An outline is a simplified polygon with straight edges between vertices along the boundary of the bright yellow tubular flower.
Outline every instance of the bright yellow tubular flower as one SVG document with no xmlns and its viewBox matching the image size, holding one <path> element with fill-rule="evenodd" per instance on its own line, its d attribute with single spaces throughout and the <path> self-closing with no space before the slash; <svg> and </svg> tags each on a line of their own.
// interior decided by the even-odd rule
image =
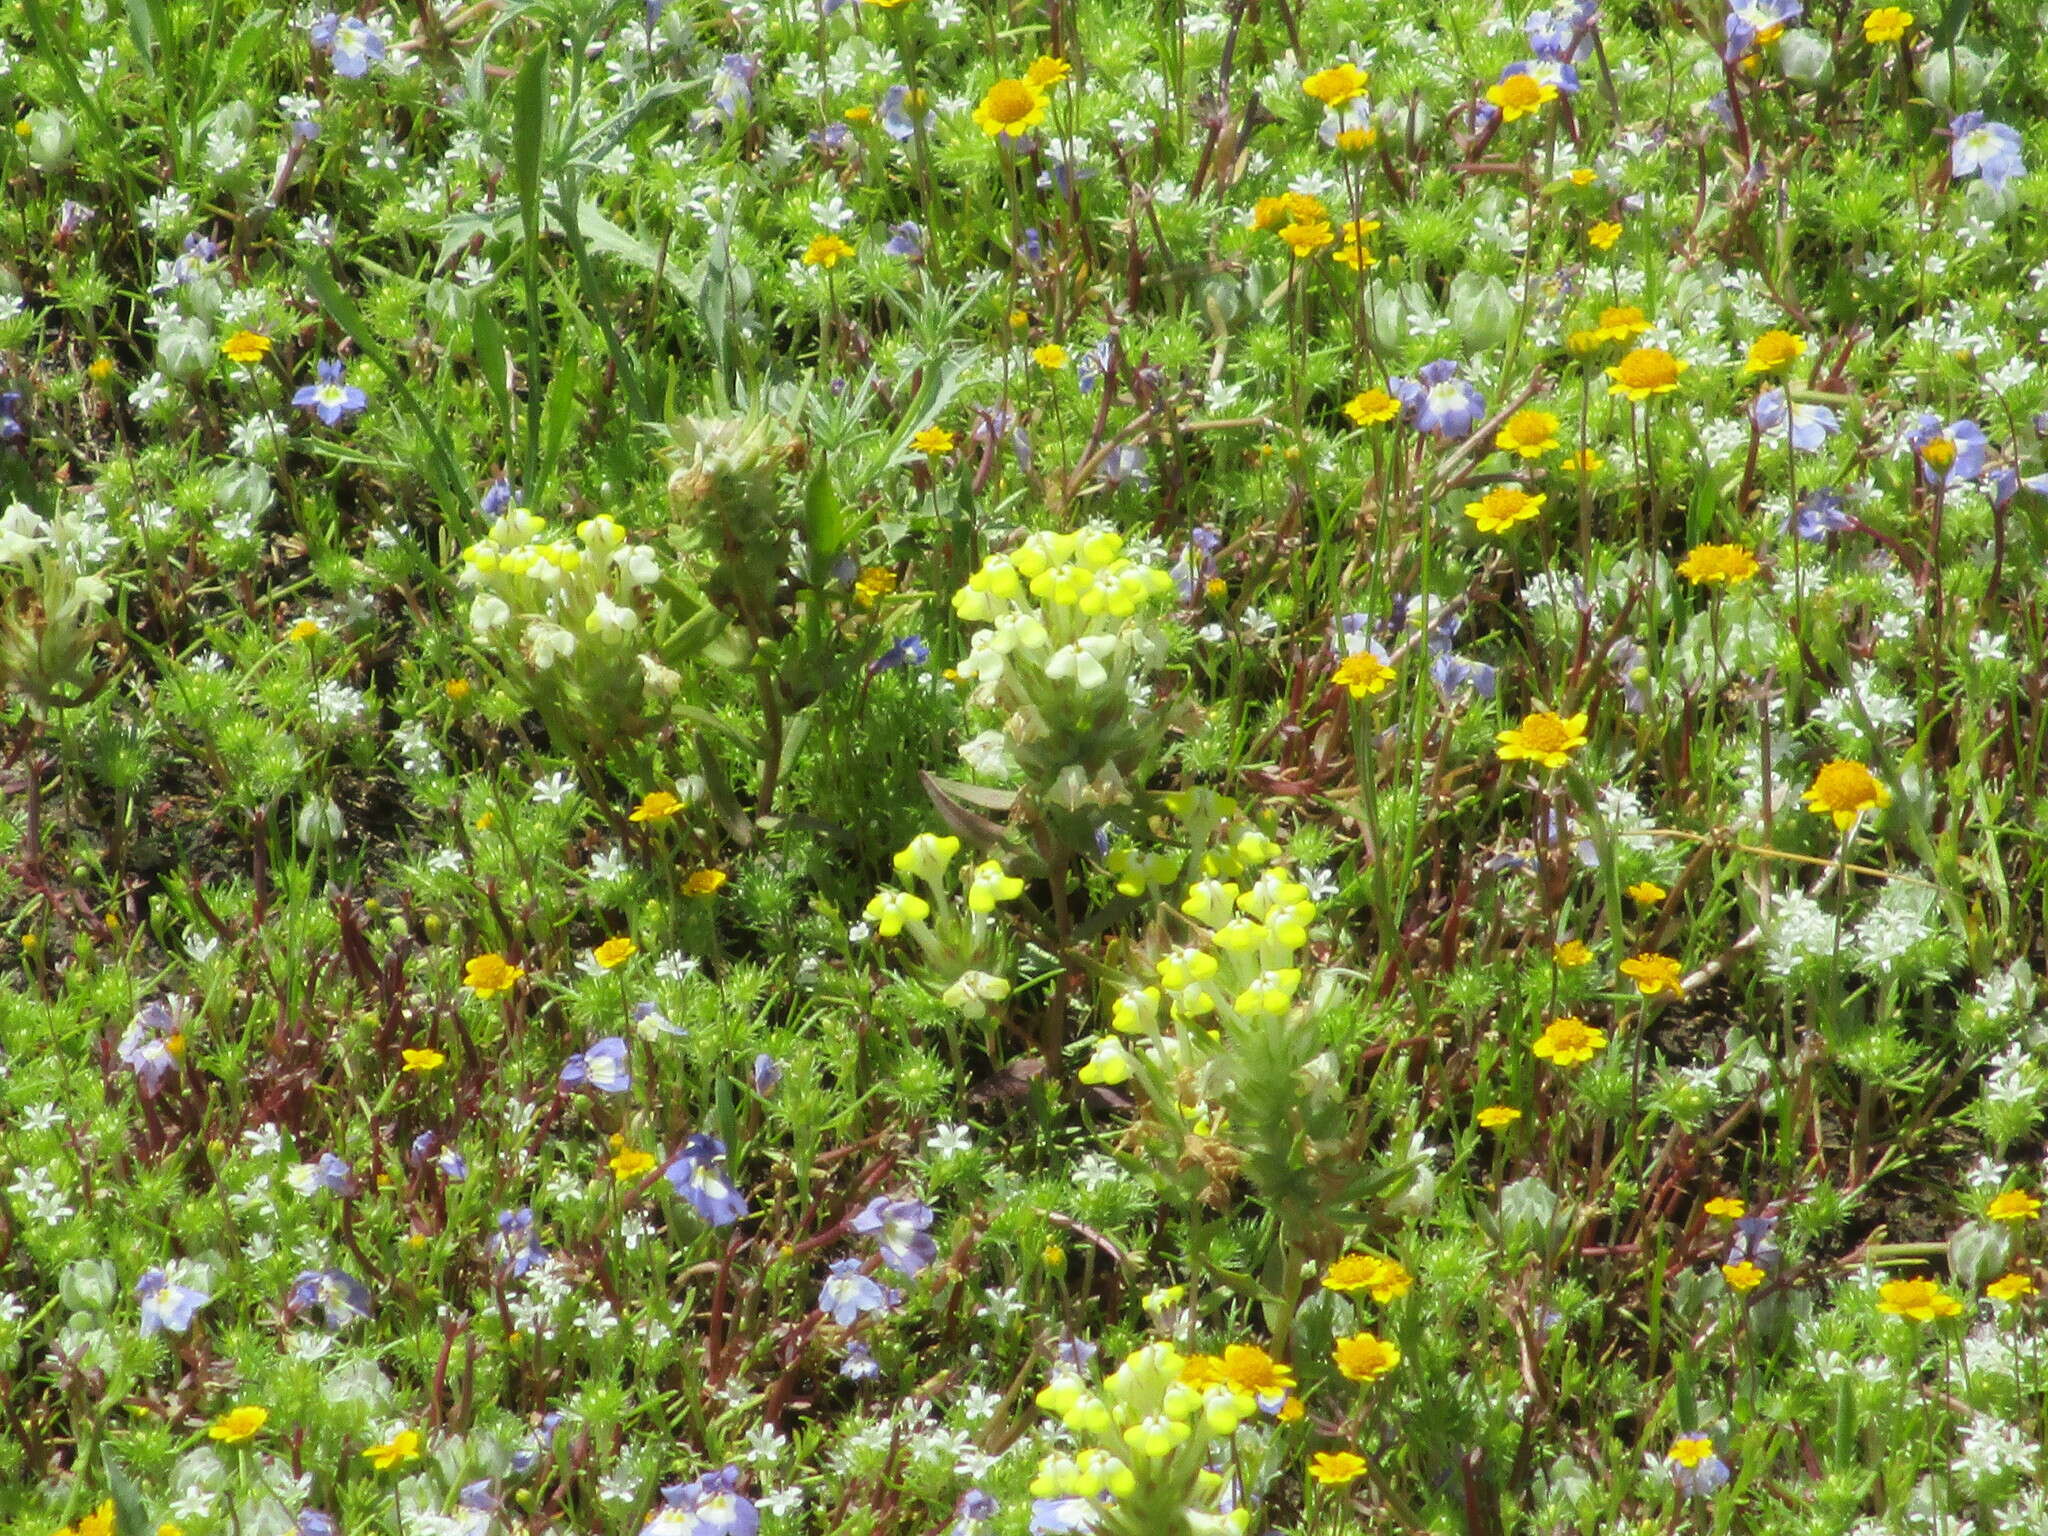
<svg viewBox="0 0 2048 1536">
<path fill-rule="evenodd" d="M 877 931 L 882 938 L 892 938 L 901 933 L 906 923 L 922 923 L 930 914 L 930 904 L 914 894 L 885 887 L 872 898 L 864 910 L 865 918 L 876 925 Z"/>
<path fill-rule="evenodd" d="M 975 867 L 967 888 L 967 903 L 972 912 L 985 915 L 993 912 L 997 904 L 1015 899 L 1023 894 L 1024 879 L 1008 875 L 999 861 L 989 860 Z"/>
</svg>

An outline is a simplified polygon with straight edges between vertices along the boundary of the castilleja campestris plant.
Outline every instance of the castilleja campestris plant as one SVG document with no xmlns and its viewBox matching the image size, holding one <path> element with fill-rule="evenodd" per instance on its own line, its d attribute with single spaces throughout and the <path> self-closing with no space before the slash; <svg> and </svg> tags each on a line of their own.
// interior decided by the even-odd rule
<svg viewBox="0 0 2048 1536">
<path fill-rule="evenodd" d="M 1177 591 L 1168 571 L 1126 557 L 1122 535 L 1104 526 L 1075 533 L 1036 532 L 1011 551 L 991 555 L 952 599 L 956 615 L 977 627 L 959 673 L 973 684 L 972 703 L 1001 717 L 1001 727 L 968 745 L 969 761 L 1000 774 L 1013 769 L 1040 803 L 1071 813 L 1121 803 L 1163 734 L 1164 717 L 1152 694 L 1151 676 L 1164 659 L 1167 644 L 1156 620 Z"/>
<path fill-rule="evenodd" d="M 1185 1355 L 1167 1341 L 1155 1341 L 1133 1352 L 1096 1389 L 1078 1370 L 1062 1365 L 1034 1400 L 1058 1422 L 1071 1440 L 1043 1457 L 1030 1487 L 1034 1500 L 1034 1530 L 1095 1531 L 1106 1536 L 1239 1536 L 1250 1528 L 1250 1511 L 1244 1508 L 1231 1454 L 1240 1425 L 1260 1414 L 1260 1400 L 1209 1357 Z"/>
</svg>

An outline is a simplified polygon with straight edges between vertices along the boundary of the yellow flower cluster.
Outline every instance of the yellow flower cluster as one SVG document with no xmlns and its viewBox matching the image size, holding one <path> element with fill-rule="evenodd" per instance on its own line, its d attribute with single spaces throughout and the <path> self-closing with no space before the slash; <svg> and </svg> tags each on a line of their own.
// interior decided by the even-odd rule
<svg viewBox="0 0 2048 1536">
<path fill-rule="evenodd" d="M 979 625 L 957 673 L 972 686 L 972 703 L 1001 715 L 1004 727 L 969 744 L 966 756 L 976 766 L 1001 775 L 1015 765 L 1065 809 L 1116 803 L 1128 796 L 1123 773 L 1136 762 L 1154 718 L 1145 676 L 1164 659 L 1166 640 L 1151 620 L 1176 591 L 1168 571 L 1127 557 L 1120 532 L 1096 525 L 1077 532 L 1036 532 L 1011 551 L 991 555 L 953 598 L 954 611 L 964 622 Z"/>
<path fill-rule="evenodd" d="M 649 545 L 628 543 L 624 529 L 611 517 L 601 514 L 578 523 L 574 539 L 550 537 L 544 519 L 516 506 L 498 517 L 482 540 L 463 550 L 460 584 L 476 590 L 468 615 L 472 632 L 482 639 L 510 631 L 528 663 L 541 672 L 576 655 L 580 646 L 621 647 L 641 626 L 633 595 L 653 585 L 662 575 L 660 563 Z"/>
<path fill-rule="evenodd" d="M 1250 1513 L 1237 1499 L 1224 1511 L 1225 1477 L 1207 1467 L 1211 1451 L 1263 1408 L 1280 1415 L 1288 1402 L 1294 1373 L 1255 1345 L 1231 1345 L 1220 1355 L 1185 1355 L 1169 1342 L 1155 1341 L 1131 1353 L 1096 1390 L 1077 1370 L 1062 1366 L 1036 1397 L 1035 1403 L 1081 1443 L 1070 1452 L 1065 1447 L 1043 1457 L 1029 1489 L 1044 1515 L 1082 1519 L 1127 1501 L 1153 1514 L 1173 1505 L 1185 1511 L 1186 1529 L 1209 1536 L 1239 1536 L 1249 1529 Z"/>
<path fill-rule="evenodd" d="M 904 878 L 903 887 L 884 887 L 868 902 L 863 915 L 884 940 L 908 933 L 944 985 L 940 999 L 969 1019 L 980 1018 L 1010 994 L 1010 982 L 988 968 L 1001 965 L 1004 946 L 995 915 L 998 907 L 1022 896 L 1025 883 L 994 859 L 962 864 L 956 882 L 949 874 L 962 845 L 958 837 L 922 833 L 892 858 L 895 871 Z"/>
</svg>

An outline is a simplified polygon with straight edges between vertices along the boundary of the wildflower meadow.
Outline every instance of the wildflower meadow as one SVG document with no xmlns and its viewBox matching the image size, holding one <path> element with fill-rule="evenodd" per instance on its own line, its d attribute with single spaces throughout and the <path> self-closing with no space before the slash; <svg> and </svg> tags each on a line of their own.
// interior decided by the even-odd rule
<svg viewBox="0 0 2048 1536">
<path fill-rule="evenodd" d="M 0 1536 L 1679 1536 L 2048 1536 L 2048 767 L 2048 10 L 2036 0 L 1371 0 L 359 0 L 0 0 L 0 1171 Z"/>
</svg>

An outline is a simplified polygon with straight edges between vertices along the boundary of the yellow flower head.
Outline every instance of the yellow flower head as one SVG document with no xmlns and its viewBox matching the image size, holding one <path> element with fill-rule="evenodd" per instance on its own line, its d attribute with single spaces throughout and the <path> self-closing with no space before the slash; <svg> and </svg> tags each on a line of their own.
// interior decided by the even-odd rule
<svg viewBox="0 0 2048 1536">
<path fill-rule="evenodd" d="M 1401 1351 L 1397 1346 L 1369 1332 L 1362 1332 L 1338 1339 L 1335 1343 L 1332 1358 L 1340 1373 L 1349 1380 L 1360 1383 L 1369 1383 L 1387 1374 L 1397 1367 L 1401 1359 Z"/>
<path fill-rule="evenodd" d="M 1577 969 L 1591 963 L 1593 957 L 1589 948 L 1579 939 L 1568 939 L 1554 946 L 1552 956 L 1553 964 L 1562 969 Z"/>
<path fill-rule="evenodd" d="M 478 997 L 485 999 L 510 990 L 527 972 L 521 967 L 508 963 L 502 955 L 492 952 L 469 959 L 466 964 L 463 985 Z"/>
<path fill-rule="evenodd" d="M 1529 760 L 1549 769 L 1565 767 L 1572 753 L 1586 746 L 1588 715 L 1582 712 L 1566 718 L 1545 710 L 1525 715 L 1517 727 L 1497 733 L 1498 755 L 1503 761 Z"/>
<path fill-rule="evenodd" d="M 1607 306 L 1600 313 L 1597 324 L 1592 333 L 1598 340 L 1608 342 L 1623 342 L 1650 329 L 1650 323 L 1639 305 Z"/>
<path fill-rule="evenodd" d="M 261 333 L 247 329 L 237 329 L 220 343 L 220 353 L 236 364 L 246 366 L 261 362 L 272 350 L 271 338 Z"/>
<path fill-rule="evenodd" d="M 1601 251 L 1610 251 L 1618 242 L 1623 230 L 1622 223 L 1609 220 L 1596 222 L 1587 231 L 1588 244 Z"/>
<path fill-rule="evenodd" d="M 1332 682 L 1348 690 L 1352 698 L 1359 699 L 1380 694 L 1394 681 L 1396 675 L 1393 669 L 1368 650 L 1354 653 L 1339 664 L 1332 674 Z"/>
<path fill-rule="evenodd" d="M 1806 343 L 1799 336 L 1781 329 L 1771 329 L 1758 337 L 1749 345 L 1743 371 L 1748 374 L 1773 373 L 1785 368 L 1802 356 L 1806 349 Z"/>
<path fill-rule="evenodd" d="M 1609 1042 L 1606 1033 L 1573 1016 L 1561 1016 L 1550 1021 L 1532 1047 L 1534 1055 L 1563 1069 L 1589 1062 Z"/>
<path fill-rule="evenodd" d="M 403 1429 L 386 1442 L 368 1448 L 361 1454 L 378 1471 L 390 1470 L 412 1460 L 420 1459 L 422 1441 L 419 1433 L 411 1429 Z"/>
<path fill-rule="evenodd" d="M 1366 1291 L 1381 1305 L 1389 1304 L 1413 1288 L 1413 1275 L 1401 1264 L 1378 1255 L 1363 1253 L 1348 1253 L 1330 1265 L 1320 1281 L 1324 1288 L 1342 1293 Z"/>
<path fill-rule="evenodd" d="M 447 1058 L 443 1052 L 433 1048 L 407 1048 L 402 1051 L 403 1070 L 408 1073 L 427 1073 L 437 1070 L 445 1064 Z"/>
<path fill-rule="evenodd" d="M 1029 66 L 1024 77 L 1028 83 L 1042 91 L 1066 80 L 1071 76 L 1072 69 L 1068 61 L 1053 55 L 1041 55 Z"/>
<path fill-rule="evenodd" d="M 973 114 L 973 120 L 988 137 L 1018 137 L 1042 123 L 1046 115 L 1046 100 L 1040 88 L 1027 78 L 1004 78 L 991 85 Z"/>
<path fill-rule="evenodd" d="M 1811 813 L 1831 815 L 1837 831 L 1847 831 L 1862 813 L 1883 809 L 1891 803 L 1891 794 L 1888 788 L 1875 778 L 1864 764 L 1853 760 L 1836 759 L 1819 770 L 1813 783 L 1801 796 Z"/>
<path fill-rule="evenodd" d="M 2022 1190 L 2009 1190 L 2001 1193 L 1990 1202 L 1985 1211 L 1986 1217 L 1992 1221 L 2014 1223 L 2037 1219 L 2042 1209 L 2042 1200 Z"/>
<path fill-rule="evenodd" d="M 1393 420 L 1401 414 L 1402 406 L 1400 401 L 1382 389 L 1375 387 L 1361 392 L 1353 397 L 1343 408 L 1345 415 L 1360 427 L 1383 424 Z"/>
<path fill-rule="evenodd" d="M 1519 523 L 1536 518 L 1548 497 L 1543 494 L 1530 494 L 1518 485 L 1504 484 L 1492 487 L 1482 497 L 1463 508 L 1464 515 L 1471 519 L 1479 532 L 1486 534 L 1504 533 Z"/>
<path fill-rule="evenodd" d="M 1288 246 L 1293 256 L 1298 259 L 1307 259 L 1323 248 L 1336 242 L 1336 234 L 1325 220 L 1291 222 L 1278 231 L 1279 238 Z"/>
<path fill-rule="evenodd" d="M 1310 1476 L 1320 1485 L 1342 1487 L 1358 1479 L 1367 1469 L 1367 1462 L 1352 1451 L 1318 1452 L 1311 1457 L 1308 1468 Z"/>
<path fill-rule="evenodd" d="M 824 233 L 811 238 L 802 255 L 802 261 L 805 266 L 822 268 L 830 271 L 843 261 L 850 260 L 856 254 L 854 248 L 835 233 Z"/>
<path fill-rule="evenodd" d="M 1677 568 L 1678 574 L 1697 585 L 1715 584 L 1733 587 L 1753 579 L 1760 571 L 1759 563 L 1748 548 L 1731 544 L 1703 544 L 1694 547 Z"/>
<path fill-rule="evenodd" d="M 1069 355 L 1063 346 L 1053 343 L 1049 343 L 1035 348 L 1031 355 L 1034 362 L 1039 366 L 1049 371 L 1062 371 L 1068 366 Z"/>
<path fill-rule="evenodd" d="M 1364 94 L 1369 83 L 1369 76 L 1346 60 L 1329 68 L 1312 73 L 1302 83 L 1302 93 L 1332 109 L 1340 107 Z"/>
<path fill-rule="evenodd" d="M 1877 1309 L 1882 1313 L 1921 1322 L 1928 1322 L 1960 1315 L 1964 1309 L 1959 1300 L 1930 1279 L 1920 1277 L 1886 1282 L 1880 1288 Z"/>
<path fill-rule="evenodd" d="M 955 434 L 943 428 L 935 426 L 923 429 L 912 437 L 910 445 L 916 451 L 930 457 L 939 457 L 953 452 L 957 442 Z"/>
<path fill-rule="evenodd" d="M 593 950 L 592 957 L 598 966 L 606 970 L 614 969 L 623 964 L 639 951 L 634 940 L 627 936 L 617 936 L 607 940 Z"/>
<path fill-rule="evenodd" d="M 269 1415 L 267 1409 L 254 1405 L 241 1405 L 218 1417 L 209 1427 L 208 1434 L 211 1439 L 228 1444 L 242 1443 L 252 1438 L 267 1422 Z"/>
<path fill-rule="evenodd" d="M 1669 894 L 1667 890 L 1654 882 L 1645 880 L 1627 887 L 1626 894 L 1639 903 L 1646 906 L 1653 906 L 1666 900 Z"/>
<path fill-rule="evenodd" d="M 1609 393 L 1640 404 L 1657 395 L 1673 392 L 1677 388 L 1679 377 L 1690 365 L 1660 347 L 1639 347 L 1627 353 L 1618 364 L 1604 370 L 1611 381 Z"/>
<path fill-rule="evenodd" d="M 858 607 L 871 609 L 881 598 L 897 591 L 900 578 L 892 568 L 884 566 L 868 566 L 861 569 L 853 586 L 853 596 Z"/>
<path fill-rule="evenodd" d="M 653 1154 L 642 1149 L 622 1148 L 607 1162 L 617 1182 L 623 1182 L 636 1178 L 650 1171 L 656 1166 L 657 1160 Z"/>
<path fill-rule="evenodd" d="M 1633 980 L 1641 996 L 1652 996 L 1667 990 L 1676 996 L 1683 991 L 1680 963 L 1673 957 L 1643 951 L 1620 964 L 1618 968 L 1621 974 Z"/>
<path fill-rule="evenodd" d="M 318 621 L 309 617 L 303 617 L 296 621 L 287 632 L 287 639 L 296 643 L 306 643 L 318 637 L 322 632 L 322 627 Z"/>
<path fill-rule="evenodd" d="M 1589 447 L 1576 451 L 1564 461 L 1563 467 L 1582 476 L 1588 476 L 1598 472 L 1605 464 L 1605 460 Z"/>
<path fill-rule="evenodd" d="M 1521 1110 L 1505 1105 L 1493 1105 L 1480 1110 L 1476 1118 L 1478 1124 L 1482 1129 L 1493 1130 L 1503 1129 L 1523 1117 Z"/>
<path fill-rule="evenodd" d="M 1296 1383 L 1292 1368 L 1276 1361 L 1262 1348 L 1253 1345 L 1233 1344 L 1226 1347 L 1221 1356 L 1222 1375 L 1228 1383 L 1255 1397 L 1273 1397 L 1285 1392 Z"/>
<path fill-rule="evenodd" d="M 1667 1462 L 1674 1466 L 1690 1469 L 1696 1468 L 1714 1455 L 1714 1443 L 1710 1438 L 1698 1436 L 1687 1436 L 1675 1441 L 1667 1454 Z"/>
<path fill-rule="evenodd" d="M 706 898 L 714 895 L 729 881 L 725 870 L 707 867 L 694 870 L 685 878 L 682 888 L 685 895 L 695 898 Z"/>
<path fill-rule="evenodd" d="M 669 790 L 655 790 L 644 796 L 629 816 L 629 820 L 636 823 L 644 823 L 665 821 L 679 814 L 684 808 L 684 802 Z"/>
<path fill-rule="evenodd" d="M 1740 1294 L 1746 1294 L 1760 1286 L 1767 1277 L 1766 1272 L 1755 1264 L 1747 1260 L 1732 1264 L 1724 1264 L 1720 1266 L 1722 1277 L 1730 1288 Z"/>
<path fill-rule="evenodd" d="M 1525 459 L 1535 459 L 1559 447 L 1560 418 L 1542 409 L 1526 408 L 1512 414 L 1496 433 L 1495 446 L 1502 451 L 1515 454 Z"/>
<path fill-rule="evenodd" d="M 1504 122 L 1511 123 L 1534 113 L 1543 105 L 1557 99 L 1559 92 L 1555 84 L 1524 72 L 1508 75 L 1485 91 L 1486 100 L 1498 109 Z"/>
<path fill-rule="evenodd" d="M 1901 7 L 1886 5 L 1874 9 L 1863 18 L 1863 29 L 1866 42 L 1873 45 L 1889 44 L 1901 41 L 1917 21 L 1914 13 Z"/>
<path fill-rule="evenodd" d="M 1746 1215 L 1747 1209 L 1745 1202 L 1738 1199 L 1727 1197 L 1716 1197 L 1706 1203 L 1704 1208 L 1707 1215 L 1718 1219 L 1737 1220 Z"/>
<path fill-rule="evenodd" d="M 1985 1294 L 1991 1299 L 2003 1303 L 2012 1303 L 2034 1293 L 2039 1289 L 2033 1278 L 2025 1273 L 2011 1272 L 1987 1285 Z"/>
</svg>

